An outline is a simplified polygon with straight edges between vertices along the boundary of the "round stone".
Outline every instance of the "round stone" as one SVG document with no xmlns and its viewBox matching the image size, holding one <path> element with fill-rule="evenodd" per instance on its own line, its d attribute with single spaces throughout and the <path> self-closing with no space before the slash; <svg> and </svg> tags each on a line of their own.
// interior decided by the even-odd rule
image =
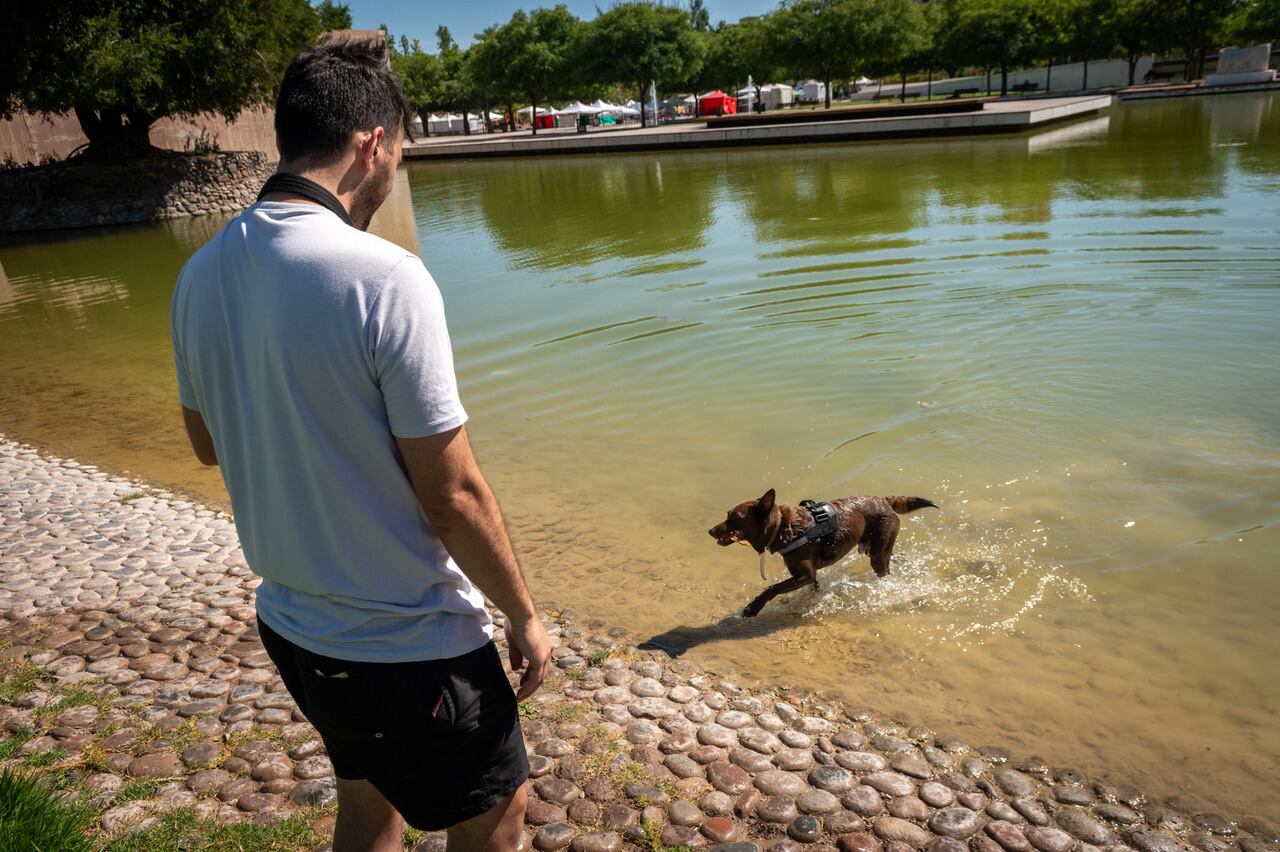
<svg viewBox="0 0 1280 852">
<path fill-rule="evenodd" d="M 709 815 L 715 815 L 726 816 L 734 813 L 734 801 L 732 797 L 718 790 L 708 791 L 700 800 L 699 806 L 703 812 Z"/>
<path fill-rule="evenodd" d="M 1133 824 L 1141 821 L 1141 815 L 1131 808 L 1118 804 L 1108 804 L 1099 806 L 1095 810 L 1096 815 L 1108 821 L 1126 825 Z M 1218 832 L 1211 828 L 1214 833 L 1234 834 L 1234 827 L 1228 832 Z M 1230 824 L 1226 823 L 1227 827 L 1230 828 Z"/>
<path fill-rule="evenodd" d="M 807 748 L 784 748 L 772 756 L 773 763 L 780 769 L 790 771 L 805 771 L 814 765 L 813 753 Z"/>
<path fill-rule="evenodd" d="M 837 840 L 837 846 L 840 852 L 881 852 L 883 845 L 881 841 L 872 834 L 862 831 L 856 831 L 840 836 Z"/>
<path fill-rule="evenodd" d="M 571 852 L 619 852 L 623 847 L 623 842 L 620 836 L 611 832 L 593 832 L 576 837 L 570 845 Z"/>
<path fill-rule="evenodd" d="M 737 795 L 743 792 L 751 783 L 751 778 L 746 771 L 725 761 L 717 761 L 707 766 L 707 777 L 712 786 L 724 793 L 731 795 Z"/>
<path fill-rule="evenodd" d="M 888 763 L 884 757 L 870 752 L 848 751 L 839 751 L 834 757 L 836 764 L 854 773 L 860 774 L 878 772 L 887 769 Z"/>
<path fill-rule="evenodd" d="M 927 779 L 933 777 L 933 772 L 928 762 L 915 755 L 899 755 L 892 760 L 891 765 L 894 770 L 910 777 L 921 779 Z"/>
<path fill-rule="evenodd" d="M 627 705 L 628 712 L 634 717 L 660 719 L 676 715 L 680 710 L 680 706 L 664 698 L 650 697 L 652 698 L 638 698 Z"/>
<path fill-rule="evenodd" d="M 937 811 L 929 821 L 929 828 L 936 833 L 941 835 L 959 840 L 965 840 L 977 832 L 981 825 L 981 816 L 976 812 L 962 807 L 952 807 Z"/>
<path fill-rule="evenodd" d="M 812 738 L 803 732 L 795 730 L 783 730 L 778 733 L 779 738 L 787 747 L 791 748 L 804 749 L 811 748 L 813 744 Z"/>
<path fill-rule="evenodd" d="M 890 816 L 881 816 L 875 820 L 873 828 L 876 834 L 884 840 L 901 842 L 916 848 L 923 848 L 932 838 L 929 832 L 912 822 Z"/>
<path fill-rule="evenodd" d="M 256 813 L 261 811 L 274 810 L 280 805 L 281 796 L 275 793 L 263 792 L 245 794 L 236 801 L 236 807 L 247 812 Z"/>
<path fill-rule="evenodd" d="M 305 807 L 320 807 L 336 801 L 336 781 L 332 778 L 303 781 L 295 785 L 289 793 L 290 801 L 297 805 Z"/>
<path fill-rule="evenodd" d="M 788 823 L 798 815 L 798 809 L 794 800 L 783 796 L 768 796 L 759 801 L 754 808 L 753 816 L 766 822 L 779 823 Z"/>
<path fill-rule="evenodd" d="M 176 755 L 166 752 L 160 752 L 139 757 L 131 761 L 128 766 L 127 773 L 130 777 L 141 778 L 150 778 L 171 777 L 183 774 L 184 766 Z"/>
<path fill-rule="evenodd" d="M 906 819 L 924 821 L 929 817 L 930 809 L 922 800 L 915 796 L 904 796 L 891 799 L 888 804 L 887 809 L 891 816 Z"/>
<path fill-rule="evenodd" d="M 679 826 L 698 827 L 707 817 L 698 806 L 688 800 L 680 799 L 671 803 L 668 809 L 668 817 L 671 822 Z"/>
<path fill-rule="evenodd" d="M 938 808 L 948 807 L 954 800 L 954 795 L 952 791 L 941 783 L 930 781 L 921 785 L 918 792 L 919 798 L 931 807 Z"/>
<path fill-rule="evenodd" d="M 583 795 L 582 791 L 573 783 L 565 779 L 550 777 L 538 778 L 534 783 L 534 789 L 541 798 L 550 802 L 563 805 Z"/>
<path fill-rule="evenodd" d="M 636 696 L 641 697 L 664 697 L 667 693 L 667 688 L 657 680 L 653 678 L 641 677 L 632 682 L 629 687 L 631 692 Z"/>
<path fill-rule="evenodd" d="M 822 815 L 835 813 L 841 809 L 841 802 L 836 796 L 829 792 L 816 789 L 808 789 L 797 797 L 796 804 L 800 811 L 807 814 L 817 814 Z"/>
<path fill-rule="evenodd" d="M 778 751 L 784 746 L 776 735 L 762 728 L 756 727 L 743 727 L 738 732 L 738 740 L 743 746 L 763 754 L 772 754 Z"/>
<path fill-rule="evenodd" d="M 710 723 L 702 726 L 698 729 L 697 736 L 699 743 L 724 748 L 729 748 L 737 744 L 737 735 L 733 730 L 715 723 Z"/>
<path fill-rule="evenodd" d="M 895 772 L 887 771 L 870 773 L 861 779 L 861 783 L 889 796 L 904 796 L 915 795 L 916 787 L 913 781 L 905 776 Z"/>
<path fill-rule="evenodd" d="M 1127 838 L 1131 846 L 1140 852 L 1177 852 L 1182 848 L 1174 837 L 1166 832 L 1159 830 L 1149 830 L 1147 831 L 1132 831 L 1127 834 Z M 1244 848 L 1244 842 L 1240 845 Z"/>
<path fill-rule="evenodd" d="M 535 753 L 546 757 L 557 758 L 572 754 L 577 750 L 572 745 L 564 740 L 555 737 L 551 737 L 544 740 L 535 746 Z"/>
<path fill-rule="evenodd" d="M 1055 828 L 1038 826 L 1027 829 L 1026 835 L 1031 845 L 1042 852 L 1069 852 L 1076 846 L 1076 840 L 1064 831 Z"/>
<path fill-rule="evenodd" d="M 1029 799 L 1017 799 L 1012 804 L 1015 810 L 1027 821 L 1037 826 L 1044 826 L 1048 824 L 1049 818 L 1043 807 L 1033 800 Z"/>
<path fill-rule="evenodd" d="M 773 764 L 767 756 L 758 752 L 745 748 L 740 747 L 732 750 L 729 755 L 729 761 L 751 773 L 760 773 L 772 768 Z"/>
<path fill-rule="evenodd" d="M 860 832 L 865 830 L 865 822 L 859 815 L 843 810 L 824 817 L 824 831 L 834 835 L 841 835 Z"/>
<path fill-rule="evenodd" d="M 1011 822 L 1001 819 L 997 819 L 986 824 L 985 830 L 1001 847 L 1009 852 L 1030 852 L 1031 848 L 1030 844 L 1020 828 Z"/>
<path fill-rule="evenodd" d="M 625 733 L 628 742 L 637 745 L 650 745 L 658 743 L 663 740 L 663 732 L 659 726 L 652 721 L 645 719 L 638 719 L 631 722 L 626 726 Z"/>
<path fill-rule="evenodd" d="M 663 848 L 691 849 L 705 844 L 696 827 L 683 826 L 675 823 L 669 823 L 662 828 L 659 838 Z"/>
<path fill-rule="evenodd" d="M 995 778 L 998 785 L 1008 794 L 1015 797 L 1023 797 L 1030 796 L 1034 790 L 1034 784 L 1028 776 L 1014 769 L 1002 768 L 995 771 Z"/>
<path fill-rule="evenodd" d="M 850 789 L 854 783 L 854 775 L 846 769 L 835 766 L 819 766 L 812 769 L 808 775 L 808 782 L 815 788 L 836 794 L 840 794 Z"/>
<path fill-rule="evenodd" d="M 541 826 L 566 821 L 567 817 L 565 808 L 556 804 L 533 798 L 528 801 L 525 814 L 525 822 L 530 825 Z"/>
<path fill-rule="evenodd" d="M 864 817 L 871 817 L 882 813 L 884 809 L 884 803 L 879 793 L 870 787 L 860 784 L 842 794 L 840 799 L 846 808 Z"/>
<path fill-rule="evenodd" d="M 779 770 L 768 770 L 757 775 L 754 782 L 755 786 L 766 796 L 781 796 L 792 798 L 799 796 L 806 788 L 805 782 L 801 777 L 792 773 Z"/>
<path fill-rule="evenodd" d="M 724 710 L 716 718 L 716 723 L 728 728 L 735 729 L 740 729 L 752 725 L 754 720 L 750 714 L 736 710 Z"/>
<path fill-rule="evenodd" d="M 792 820 L 787 829 L 788 836 L 801 843 L 812 843 L 817 840 L 821 833 L 821 824 L 817 818 L 807 815 L 801 815 Z"/>
<path fill-rule="evenodd" d="M 704 774 L 702 767 L 688 756 L 683 754 L 671 754 L 664 758 L 663 763 L 676 777 L 681 779 L 692 778 L 702 778 Z"/>
<path fill-rule="evenodd" d="M 569 845 L 574 836 L 574 829 L 566 823 L 561 822 L 543 826 L 535 834 L 532 841 L 534 848 L 543 852 L 552 852 L 563 849 Z"/>
<path fill-rule="evenodd" d="M 1113 831 L 1081 809 L 1070 807 L 1060 809 L 1055 815 L 1056 822 L 1059 827 L 1080 840 L 1098 846 L 1104 847 L 1116 844 L 1117 838 Z"/>
<path fill-rule="evenodd" d="M 293 769 L 293 777 L 299 780 L 310 780 L 332 776 L 334 772 L 332 764 L 326 755 L 314 755 L 311 757 L 305 758 L 296 764 Z"/>
<path fill-rule="evenodd" d="M 741 828 L 729 818 L 721 816 L 714 816 L 706 820 L 701 827 L 701 831 L 712 843 L 721 844 L 733 842 L 737 840 L 741 834 Z"/>
<path fill-rule="evenodd" d="M 935 837 L 926 848 L 926 852 L 968 852 L 968 847 L 963 843 L 949 837 Z"/>
</svg>

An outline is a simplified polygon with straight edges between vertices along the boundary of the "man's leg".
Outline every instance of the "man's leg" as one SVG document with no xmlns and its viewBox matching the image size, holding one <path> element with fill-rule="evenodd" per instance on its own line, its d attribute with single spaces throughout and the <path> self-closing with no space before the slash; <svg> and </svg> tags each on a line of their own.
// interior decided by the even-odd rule
<svg viewBox="0 0 1280 852">
<path fill-rule="evenodd" d="M 372 784 L 365 780 L 352 781 L 339 778 L 336 782 L 338 803 L 337 819 L 333 843 L 333 852 L 403 852 L 403 818 Z"/>
<path fill-rule="evenodd" d="M 527 800 L 526 786 L 522 785 L 511 796 L 487 812 L 448 829 L 448 848 L 480 852 L 514 852 L 519 846 Z M 335 852 L 339 851 L 335 843 Z"/>
</svg>

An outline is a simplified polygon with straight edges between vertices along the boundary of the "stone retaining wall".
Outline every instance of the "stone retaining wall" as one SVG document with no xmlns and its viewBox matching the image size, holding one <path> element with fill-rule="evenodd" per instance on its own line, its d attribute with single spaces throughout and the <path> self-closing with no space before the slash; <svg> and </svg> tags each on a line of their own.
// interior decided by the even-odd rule
<svg viewBox="0 0 1280 852">
<path fill-rule="evenodd" d="M 11 232 L 124 224 L 239 210 L 252 203 L 265 180 L 274 172 L 274 165 L 261 150 L 193 155 L 163 153 L 126 163 L 112 164 L 90 161 L 72 161 L 43 167 L 0 172 L 0 232 Z"/>
</svg>

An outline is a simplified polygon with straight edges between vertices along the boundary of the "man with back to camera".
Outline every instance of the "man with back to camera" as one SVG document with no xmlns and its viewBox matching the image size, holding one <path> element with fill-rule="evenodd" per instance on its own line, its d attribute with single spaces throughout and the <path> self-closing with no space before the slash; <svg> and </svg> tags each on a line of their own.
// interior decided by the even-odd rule
<svg viewBox="0 0 1280 852">
<path fill-rule="evenodd" d="M 380 42 L 331 39 L 294 57 L 281 85 L 275 117 L 281 165 L 253 204 L 193 256 L 180 274 L 172 302 L 173 347 L 184 419 L 194 452 L 203 464 L 221 466 L 247 562 L 263 579 L 257 593 L 259 634 L 287 689 L 323 738 L 338 781 L 334 850 L 402 850 L 403 820 L 422 830 L 447 829 L 450 850 L 515 850 L 522 828 L 528 767 L 516 704 L 536 690 L 547 673 L 551 646 L 525 585 L 497 503 L 470 450 L 439 290 L 418 257 L 363 231 L 391 189 L 411 115 Z M 503 612 L 512 668 L 527 664 L 515 696 L 500 665 L 481 591 Z"/>
</svg>

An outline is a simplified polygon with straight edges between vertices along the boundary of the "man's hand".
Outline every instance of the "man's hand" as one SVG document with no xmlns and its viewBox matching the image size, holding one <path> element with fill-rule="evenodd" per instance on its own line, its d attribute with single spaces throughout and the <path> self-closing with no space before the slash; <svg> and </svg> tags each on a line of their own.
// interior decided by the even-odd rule
<svg viewBox="0 0 1280 852">
<path fill-rule="evenodd" d="M 517 701 L 524 701 L 537 690 L 545 678 L 550 665 L 552 645 L 549 637 L 540 619 L 535 615 L 516 624 L 508 617 L 504 628 L 512 671 L 516 671 L 527 664 L 516 695 Z"/>
</svg>

